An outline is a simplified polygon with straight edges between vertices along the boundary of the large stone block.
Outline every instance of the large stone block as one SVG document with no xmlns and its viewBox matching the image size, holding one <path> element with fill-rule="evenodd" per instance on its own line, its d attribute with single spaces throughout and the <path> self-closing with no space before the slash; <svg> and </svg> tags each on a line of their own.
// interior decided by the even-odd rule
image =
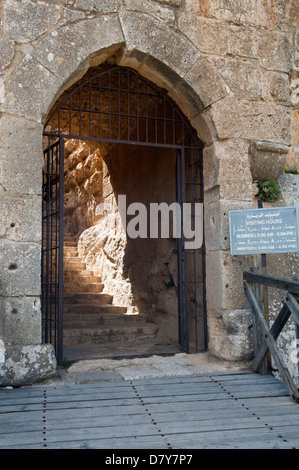
<svg viewBox="0 0 299 470">
<path fill-rule="evenodd" d="M 79 8 L 83 10 L 100 12 L 102 13 L 106 13 L 117 12 L 119 5 L 119 0 L 74 0 L 73 5 L 75 7 Z"/>
<path fill-rule="evenodd" d="M 214 103 L 209 107 L 203 111 L 202 115 L 206 120 L 211 122 L 215 128 L 219 139 L 236 138 L 241 137 L 243 132 L 243 120 L 239 104 L 235 96 L 231 93 L 222 99 Z"/>
<path fill-rule="evenodd" d="M 204 211 L 206 232 L 205 235 L 205 245 L 207 250 L 228 250 L 230 247 L 229 222 L 229 211 L 234 210 L 245 210 L 254 208 L 254 203 L 249 201 L 223 200 L 213 197 L 215 191 L 205 194 Z"/>
<path fill-rule="evenodd" d="M 252 179 L 250 169 L 248 150 L 248 143 L 240 139 L 231 139 L 226 141 L 216 141 L 213 146 L 209 147 L 204 150 L 204 173 L 205 189 L 209 190 L 219 185 L 219 198 L 227 200 L 233 200 L 252 201 Z"/>
<path fill-rule="evenodd" d="M 221 315 L 222 310 L 232 310 L 246 308 L 248 307 L 248 302 L 243 290 L 243 271 L 248 270 L 255 265 L 255 256 L 231 256 L 229 251 L 217 250 L 219 251 L 207 251 L 206 260 L 206 281 L 209 288 L 207 292 L 207 304 L 208 312 L 216 312 Z"/>
<path fill-rule="evenodd" d="M 52 73 L 38 61 L 33 58 L 31 54 L 27 53 L 12 75 L 10 80 L 5 89 L 5 102 L 1 107 L 2 110 L 10 114 L 22 116 L 37 121 L 42 122 L 43 118 L 46 114 L 53 100 L 57 95 L 62 85 L 62 80 Z"/>
<path fill-rule="evenodd" d="M 30 385 L 52 376 L 55 374 L 57 364 L 53 347 L 47 343 L 42 345 L 31 345 L 20 347 L 7 347 L 5 355 L 5 363 L 0 365 L 0 386 L 19 386 Z"/>
<path fill-rule="evenodd" d="M 245 23 L 252 25 L 271 27 L 275 29 L 284 27 L 285 17 L 286 2 L 279 0 L 271 0 L 271 6 L 267 1 L 247 0 L 236 1 L 218 0 L 203 0 L 199 1 L 189 0 L 185 0 L 185 7 L 187 11 L 194 14 L 196 13 L 206 17 L 232 22 L 236 24 Z M 291 2 L 296 3 L 296 0 L 291 0 Z"/>
<path fill-rule="evenodd" d="M 49 34 L 39 42 L 32 54 L 47 70 L 49 70 L 64 81 L 64 87 L 69 86 L 71 82 L 76 81 L 88 69 L 89 65 L 97 65 L 107 59 L 124 41 L 119 21 L 117 15 L 105 16 L 80 21 L 76 23 L 63 26 Z"/>
<path fill-rule="evenodd" d="M 279 105 L 273 102 L 251 102 L 243 100 L 239 102 L 240 109 L 242 114 L 243 128 L 242 135 L 245 139 L 274 142 L 289 145 L 290 143 L 290 109 L 285 106 Z"/>
<path fill-rule="evenodd" d="M 210 331 L 208 344 L 209 344 L 209 353 L 224 360 L 233 361 L 242 361 L 246 362 L 252 359 L 252 341 L 249 329 L 249 327 L 252 322 L 252 311 L 244 307 L 244 309 L 229 310 L 224 312 L 219 316 L 210 315 L 208 318 L 208 331 Z"/>
<path fill-rule="evenodd" d="M 173 25 L 175 21 L 175 14 L 173 10 L 166 5 L 161 2 L 159 3 L 155 1 L 148 1 L 144 2 L 143 0 L 125 0 L 124 5 L 127 11 L 135 11 L 149 14 L 158 19 L 164 22 L 169 25 Z"/>
<path fill-rule="evenodd" d="M 24 241 L 39 242 L 41 239 L 41 198 L 38 196 L 19 196 L 10 195 L 5 192 L 1 195 L 0 218 L 3 222 L 0 226 L 0 237 L 4 237 L 10 240 L 17 241 Z"/>
<path fill-rule="evenodd" d="M 198 96 L 199 96 L 204 108 L 226 96 L 228 92 L 225 82 L 214 66 L 210 63 L 206 57 L 200 57 L 191 69 L 185 76 L 184 79 L 191 87 Z M 179 86 L 176 88 L 180 88 L 180 84 Z"/>
<path fill-rule="evenodd" d="M 0 243 L 0 295 L 5 296 L 40 296 L 41 251 L 40 244 L 26 243 L 16 243 L 3 240 Z"/>
<path fill-rule="evenodd" d="M 1 335 L 5 340 L 6 346 L 12 346 L 34 344 L 40 344 L 41 340 L 41 322 L 40 299 L 39 297 L 33 297 L 0 297 L 1 314 L 0 317 L 0 327 Z"/>
<path fill-rule="evenodd" d="M 262 74 L 258 60 L 229 57 L 224 58 L 219 58 L 214 61 L 216 69 L 217 69 L 230 89 L 238 99 L 259 100 L 262 96 Z"/>
<path fill-rule="evenodd" d="M 3 20 L 4 28 L 4 32 L 8 38 L 13 39 L 19 42 L 27 42 L 35 39 L 44 33 L 58 22 L 60 18 L 60 9 L 58 4 L 52 3 L 39 2 L 28 0 L 24 1 L 14 0 L 5 0 L 4 5 L 4 16 Z"/>
<path fill-rule="evenodd" d="M 178 27 L 181 32 L 186 35 L 201 52 L 209 54 L 224 55 L 228 52 L 229 35 L 230 33 L 229 29 L 229 25 L 212 19 L 194 15 L 187 13 L 179 15 L 178 22 Z"/>
<path fill-rule="evenodd" d="M 175 70 L 178 75 L 183 76 L 193 65 L 199 56 L 199 52 L 190 41 L 183 36 L 175 32 L 164 24 L 148 15 L 134 12 L 123 12 L 119 13 L 125 37 L 127 50 L 137 50 L 141 52 L 149 54 L 167 65 L 172 69 Z"/>
<path fill-rule="evenodd" d="M 31 195 L 36 194 L 41 194 L 42 190 L 42 169 L 44 163 L 42 149 L 42 126 L 38 122 L 26 120 L 19 117 L 13 116 L 6 114 L 2 114 L 0 121 L 0 145 L 1 153 L 0 157 L 1 173 L 1 184 L 5 191 L 13 193 L 27 194 Z M 31 218 L 28 212 L 28 220 Z"/>
<path fill-rule="evenodd" d="M 269 70 L 273 70 L 285 72 L 289 72 L 292 65 L 292 48 L 289 39 L 285 33 L 277 31 L 270 31 L 269 29 L 250 27 L 252 26 L 240 26 L 232 25 L 229 37 L 229 54 L 259 59 L 261 66 Z"/>
</svg>

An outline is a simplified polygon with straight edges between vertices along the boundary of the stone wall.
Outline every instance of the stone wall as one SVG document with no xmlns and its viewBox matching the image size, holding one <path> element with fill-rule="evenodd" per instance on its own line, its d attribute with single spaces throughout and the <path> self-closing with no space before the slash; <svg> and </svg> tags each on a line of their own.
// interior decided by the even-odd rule
<svg viewBox="0 0 299 470">
<path fill-rule="evenodd" d="M 8 352 L 10 347 L 17 348 L 21 359 L 24 346 L 34 349 L 40 345 L 40 272 L 42 140 L 42 128 L 46 115 L 61 93 L 83 76 L 89 67 L 99 64 L 113 56 L 118 64 L 129 66 L 164 88 L 189 119 L 205 146 L 204 157 L 208 326 L 209 330 L 209 349 L 213 354 L 230 359 L 247 357 L 249 352 L 243 326 L 238 327 L 240 317 L 246 319 L 247 305 L 242 291 L 241 272 L 257 262 L 249 257 L 231 257 L 229 253 L 228 224 L 228 210 L 254 207 L 254 182 L 255 162 L 253 149 L 257 148 L 264 161 L 264 177 L 275 166 L 279 172 L 284 165 L 298 169 L 298 133 L 299 21 L 297 0 L 241 0 L 235 1 L 213 0 L 48 0 L 7 0 L 0 5 L 0 158 L 1 172 L 0 195 L 1 199 L 0 258 L 0 296 L 1 301 L 0 336 Z M 6 352 L 6 361 L 17 355 Z"/>
</svg>

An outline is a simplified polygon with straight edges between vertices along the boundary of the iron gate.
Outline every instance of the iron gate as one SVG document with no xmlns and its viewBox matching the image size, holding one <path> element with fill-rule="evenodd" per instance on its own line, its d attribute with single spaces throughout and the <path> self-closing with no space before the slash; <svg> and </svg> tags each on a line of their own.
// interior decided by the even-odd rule
<svg viewBox="0 0 299 470">
<path fill-rule="evenodd" d="M 63 139 L 75 139 L 129 144 L 176 149 L 177 153 L 176 174 L 176 193 L 177 201 L 182 208 L 189 202 L 192 208 L 191 219 L 195 221 L 194 208 L 197 202 L 203 202 L 202 168 L 202 146 L 186 119 L 167 95 L 162 90 L 130 68 L 124 67 L 111 67 L 106 65 L 90 69 L 87 75 L 61 98 L 55 109 L 51 111 L 44 128 L 44 135 L 47 141 L 44 153 L 45 159 L 43 212 L 42 289 L 43 340 L 54 344 L 58 360 L 62 361 L 63 333 L 62 322 L 63 300 L 63 178 L 64 172 Z M 186 241 L 182 230 L 182 236 L 178 240 L 177 246 L 178 262 L 178 293 L 179 315 L 178 321 L 180 349 L 188 353 L 202 351 L 207 349 L 204 274 L 204 246 L 200 249 L 186 249 Z"/>
<path fill-rule="evenodd" d="M 42 218 L 42 270 L 41 274 L 42 290 L 41 302 L 42 310 L 42 335 L 44 343 L 51 343 L 55 348 L 58 362 L 61 363 L 63 358 L 63 333 L 62 317 L 63 307 L 63 190 L 64 186 L 63 182 L 64 174 L 64 144 L 62 136 L 52 144 L 51 139 L 48 135 L 46 148 L 44 152 L 43 191 Z"/>
</svg>

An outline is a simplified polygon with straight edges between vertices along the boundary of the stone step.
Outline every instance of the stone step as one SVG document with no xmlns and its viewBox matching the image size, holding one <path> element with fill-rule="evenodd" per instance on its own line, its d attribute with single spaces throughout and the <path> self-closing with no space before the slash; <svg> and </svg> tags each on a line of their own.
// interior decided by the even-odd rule
<svg viewBox="0 0 299 470">
<path fill-rule="evenodd" d="M 77 257 L 78 257 L 78 252 L 77 247 L 64 246 L 64 257 L 72 256 Z"/>
<path fill-rule="evenodd" d="M 99 305 L 111 304 L 113 297 L 112 295 L 105 293 L 80 293 L 70 294 L 66 293 L 65 295 L 64 293 L 64 305 L 73 304 Z"/>
<path fill-rule="evenodd" d="M 93 293 L 99 293 L 103 291 L 104 285 L 103 283 L 94 283 L 86 282 L 76 283 L 72 283 L 64 282 L 64 292 L 67 293 Z"/>
<path fill-rule="evenodd" d="M 125 314 L 127 311 L 127 307 L 120 306 L 116 306 L 111 304 L 101 305 L 97 305 L 75 304 L 64 304 L 64 310 L 63 308 L 64 315 L 80 315 L 82 314 L 86 316 L 96 314 L 94 315 L 112 314 L 117 316 Z"/>
<path fill-rule="evenodd" d="M 64 259 L 64 263 L 65 269 L 69 269 L 68 268 L 75 270 L 73 269 L 80 269 L 78 270 L 86 269 L 86 263 L 82 262 L 80 258 L 77 258 L 69 257 Z"/>
<path fill-rule="evenodd" d="M 71 275 L 88 276 L 92 276 L 94 275 L 93 271 L 92 271 L 85 269 L 80 269 L 68 266 L 64 266 L 64 275 Z"/>
<path fill-rule="evenodd" d="M 86 283 L 101 283 L 101 277 L 88 274 L 88 272 L 85 274 L 76 274 L 78 273 L 70 274 L 65 274 L 64 277 L 64 282 L 67 283 L 81 284 L 81 283 L 85 284 Z"/>
<path fill-rule="evenodd" d="M 63 334 L 64 336 L 64 346 L 73 346 L 77 344 L 94 344 L 118 342 L 120 341 L 124 342 L 142 338 L 144 339 L 155 337 L 158 331 L 158 327 L 153 324 L 146 324 L 132 327 L 106 328 L 99 328 L 95 327 L 91 328 L 64 328 Z"/>
<path fill-rule="evenodd" d="M 68 314 L 64 314 L 63 323 L 64 328 L 94 328 L 105 327 L 116 328 L 128 326 L 133 327 L 133 326 L 137 327 L 141 324 L 146 324 L 146 316 L 141 314 L 137 315 L 119 314 L 120 315 L 107 313 L 101 314 L 70 314 L 66 313 Z"/>
</svg>

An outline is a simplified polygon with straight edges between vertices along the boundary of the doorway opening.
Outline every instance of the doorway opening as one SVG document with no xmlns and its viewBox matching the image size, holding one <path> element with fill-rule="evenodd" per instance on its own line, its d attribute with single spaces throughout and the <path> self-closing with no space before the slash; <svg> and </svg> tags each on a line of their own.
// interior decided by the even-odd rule
<svg viewBox="0 0 299 470">
<path fill-rule="evenodd" d="M 111 346 L 111 354 L 117 357 L 118 343 L 125 343 L 140 344 L 153 334 L 159 339 L 155 343 L 173 343 L 183 352 L 201 352 L 207 350 L 204 265 L 204 246 L 188 246 L 183 226 L 184 218 L 175 219 L 180 226 L 178 232 L 174 223 L 175 211 L 190 207 L 190 230 L 198 230 L 196 206 L 203 202 L 202 147 L 189 123 L 165 92 L 130 68 L 105 64 L 91 68 L 83 78 L 63 94 L 50 112 L 44 127 L 43 219 L 42 265 L 42 309 L 43 341 L 54 344 L 59 364 L 66 359 L 68 348 L 73 342 L 79 351 L 88 343 L 93 345 L 94 352 L 104 340 Z M 161 233 L 162 206 L 172 209 L 165 213 L 169 218 L 169 234 Z M 152 230 L 153 219 L 151 209 L 159 205 L 157 230 Z M 117 317 L 122 318 L 117 331 L 109 322 Z M 142 222 L 135 216 L 144 210 Z M 87 321 L 88 327 L 81 326 Z"/>
</svg>

